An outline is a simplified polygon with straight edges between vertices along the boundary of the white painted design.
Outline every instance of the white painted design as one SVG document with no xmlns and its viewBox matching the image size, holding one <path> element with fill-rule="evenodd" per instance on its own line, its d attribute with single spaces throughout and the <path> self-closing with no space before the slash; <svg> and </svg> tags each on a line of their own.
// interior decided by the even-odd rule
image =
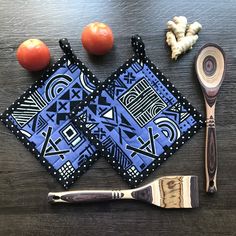
<svg viewBox="0 0 236 236">
<path fill-rule="evenodd" d="M 164 135 L 168 138 L 170 142 L 173 142 L 178 139 L 181 135 L 181 134 L 180 130 L 178 126 L 174 121 L 169 118 L 165 117 L 161 117 L 154 120 L 154 122 L 162 131 Z"/>
<path fill-rule="evenodd" d="M 34 92 L 34 93 L 29 96 L 22 102 L 20 104 L 12 114 L 13 117 L 20 126 L 22 127 L 28 122 L 40 111 L 48 104 L 46 102 L 37 91 Z"/>
<path fill-rule="evenodd" d="M 103 115 L 104 118 L 113 119 L 114 119 L 114 112 L 112 107 L 110 110 L 109 110 L 104 114 Z"/>
<path fill-rule="evenodd" d="M 86 90 L 91 93 L 93 92 L 93 89 L 92 89 L 87 85 L 85 80 L 85 76 L 83 72 L 81 72 L 80 75 L 80 79 L 81 83 Z"/>
<path fill-rule="evenodd" d="M 73 125 L 69 125 L 64 131 L 63 129 L 63 133 L 68 141 L 72 140 L 76 135 L 77 134 L 76 130 L 71 126 Z"/>
<path fill-rule="evenodd" d="M 149 84 L 144 78 L 140 80 L 133 86 L 124 94 L 119 98 L 119 100 L 129 113 L 137 122 L 142 128 L 144 126 L 149 122 L 158 114 L 167 107 L 167 105 L 157 93 Z"/>
</svg>

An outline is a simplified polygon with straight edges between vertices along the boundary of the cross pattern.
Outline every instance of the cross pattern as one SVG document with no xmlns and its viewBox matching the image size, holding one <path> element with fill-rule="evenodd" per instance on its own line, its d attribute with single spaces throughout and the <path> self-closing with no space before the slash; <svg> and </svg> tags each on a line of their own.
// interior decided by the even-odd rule
<svg viewBox="0 0 236 236">
<path fill-rule="evenodd" d="M 138 147 L 135 147 L 128 145 L 125 147 L 129 150 L 131 150 L 134 152 L 130 155 L 133 157 L 138 153 L 148 156 L 150 158 L 154 159 L 156 158 L 155 141 L 159 136 L 159 134 L 157 133 L 154 135 L 153 136 L 152 127 L 150 127 L 148 128 L 149 134 L 149 138 L 145 143 L 144 140 L 140 137 L 138 137 L 138 141 L 140 142 L 141 146 L 137 148 Z"/>
<path fill-rule="evenodd" d="M 71 90 L 73 94 L 72 97 L 72 99 L 75 98 L 81 99 L 80 98 L 79 94 L 80 90 L 77 91 L 73 89 Z"/>
<path fill-rule="evenodd" d="M 131 84 L 135 79 L 135 77 L 132 72 L 128 72 L 128 74 L 124 76 L 124 80 L 126 80 L 128 84 Z"/>
<path fill-rule="evenodd" d="M 60 101 L 59 102 L 60 107 L 58 108 L 58 112 L 59 111 L 63 109 L 63 110 L 67 110 L 67 107 L 66 109 L 67 102 L 64 102 L 64 103 Z"/>
<path fill-rule="evenodd" d="M 43 131 L 42 134 L 45 138 L 42 149 L 41 148 L 41 153 L 43 157 L 53 156 L 57 155 L 62 159 L 64 159 L 64 155 L 62 155 L 71 151 L 69 150 L 60 150 L 57 145 L 63 140 L 60 138 L 59 138 L 54 141 L 51 138 L 52 131 L 52 127 L 49 126 L 48 129 L 47 133 Z M 49 147 L 48 145 L 49 143 Z"/>
<path fill-rule="evenodd" d="M 104 128 L 99 128 L 95 131 L 94 132 L 93 134 L 99 139 L 102 139 L 105 135 L 106 137 L 106 132 L 102 129 Z"/>
</svg>

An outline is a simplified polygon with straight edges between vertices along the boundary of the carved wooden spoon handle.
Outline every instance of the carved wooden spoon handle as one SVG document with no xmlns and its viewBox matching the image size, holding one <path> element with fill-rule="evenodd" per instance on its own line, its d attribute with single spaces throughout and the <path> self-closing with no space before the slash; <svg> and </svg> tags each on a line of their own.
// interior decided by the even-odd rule
<svg viewBox="0 0 236 236">
<path fill-rule="evenodd" d="M 207 116 L 206 133 L 206 137 L 205 158 L 205 164 L 206 184 L 206 192 L 211 193 L 217 192 L 216 180 L 217 172 L 218 161 L 217 160 L 217 148 L 216 139 L 215 118 L 215 114 L 214 116 L 215 110 L 215 105 L 212 107 L 207 106 Z"/>
<path fill-rule="evenodd" d="M 216 142 L 215 119 L 215 108 L 216 100 L 219 90 L 224 78 L 225 70 L 225 58 L 223 50 L 220 46 L 210 43 L 203 46 L 200 50 L 196 59 L 195 66 L 198 77 L 204 96 L 206 107 L 207 121 L 206 136 L 205 159 L 206 185 L 206 192 L 213 193 L 217 191 L 216 183 L 217 167 L 217 159 Z"/>
</svg>

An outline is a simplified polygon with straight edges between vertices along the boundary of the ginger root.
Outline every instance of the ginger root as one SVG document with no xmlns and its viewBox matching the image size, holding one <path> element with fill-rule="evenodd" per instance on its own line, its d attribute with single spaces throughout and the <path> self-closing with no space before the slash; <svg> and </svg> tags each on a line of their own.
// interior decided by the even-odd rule
<svg viewBox="0 0 236 236">
<path fill-rule="evenodd" d="M 187 20 L 187 18 L 183 16 L 179 16 L 179 17 L 175 16 L 172 21 L 168 21 L 167 23 L 167 27 L 169 31 L 166 34 L 166 40 L 167 44 L 171 47 L 172 54 L 171 58 L 177 60 L 178 56 L 186 52 L 187 50 L 192 49 L 192 47 L 196 42 L 198 38 L 197 34 L 202 28 L 201 24 L 197 22 L 191 23 L 193 24 L 188 25 Z"/>
</svg>

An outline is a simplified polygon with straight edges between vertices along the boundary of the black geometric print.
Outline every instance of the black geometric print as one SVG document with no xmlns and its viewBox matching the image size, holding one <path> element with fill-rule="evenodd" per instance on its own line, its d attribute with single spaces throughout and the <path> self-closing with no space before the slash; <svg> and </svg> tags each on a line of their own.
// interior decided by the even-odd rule
<svg viewBox="0 0 236 236">
<path fill-rule="evenodd" d="M 79 108 L 75 110 L 76 115 L 74 121 L 89 139 L 101 152 L 108 161 L 117 171 L 132 187 L 136 186 L 146 177 L 165 161 L 168 157 L 172 155 L 204 125 L 201 116 L 169 81 L 162 73 L 145 55 L 144 44 L 139 36 L 134 36 L 132 39 L 132 45 L 135 51 L 135 55 L 127 61 L 120 67 L 84 101 L 80 103 Z M 93 129 L 87 129 L 88 122 L 96 122 L 96 127 Z"/>
<path fill-rule="evenodd" d="M 27 123 L 40 111 L 47 105 L 46 101 L 44 100 L 40 94 L 36 91 L 34 93 L 29 96 L 13 111 L 12 115 L 20 126 L 22 127 Z"/>
<path fill-rule="evenodd" d="M 166 115 L 174 117 L 175 121 L 180 124 L 181 123 L 189 117 L 190 115 L 186 110 L 181 103 L 178 102 L 176 103 L 175 104 L 164 111 L 163 114 L 167 114 Z"/>
<path fill-rule="evenodd" d="M 59 42 L 64 54 L 59 60 L 43 73 L 42 78 L 36 82 L 0 116 L 1 121 L 5 124 L 26 147 L 30 151 L 34 154 L 37 159 L 66 189 L 83 173 L 88 169 L 97 158 L 97 153 L 95 148 L 88 140 L 70 121 L 69 114 L 81 100 L 85 99 L 95 89 L 99 82 L 96 78 L 76 56 L 73 52 L 67 39 L 61 39 Z M 94 123 L 87 126 L 91 128 L 95 126 Z"/>
<path fill-rule="evenodd" d="M 39 132 L 47 126 L 47 122 L 41 115 L 37 115 L 33 118 L 32 131 L 37 132 Z"/>
<path fill-rule="evenodd" d="M 115 96 L 117 96 L 115 97 L 119 96 L 120 92 L 123 92 L 126 87 L 125 85 L 120 78 L 117 78 L 117 80 L 114 80 L 109 83 L 106 88 L 106 91 L 113 100 Z"/>
<path fill-rule="evenodd" d="M 52 156 L 58 155 L 61 159 L 64 159 L 64 155 L 62 155 L 71 151 L 67 149 L 65 150 L 60 150 L 57 145 L 63 140 L 61 138 L 57 138 L 54 142 L 51 138 L 51 136 L 53 129 L 53 128 L 49 126 L 47 132 L 44 132 L 43 130 L 42 134 L 45 138 L 45 140 L 42 147 L 41 152 L 41 153 L 43 157 Z"/>
<path fill-rule="evenodd" d="M 154 117 L 163 110 L 167 107 L 167 105 L 156 92 L 148 83 L 144 78 L 138 82 L 119 98 L 120 103 L 124 106 L 132 117 L 136 120 L 138 124 L 142 127 L 148 123 Z"/>
<path fill-rule="evenodd" d="M 127 72 L 124 77 L 124 80 L 126 80 L 127 84 L 132 84 L 135 80 L 136 76 L 135 78 L 135 74 L 134 76 L 132 72 Z"/>
<path fill-rule="evenodd" d="M 149 139 L 146 141 L 145 141 L 140 137 L 138 137 L 138 141 L 140 142 L 140 147 L 134 147 L 130 145 L 128 145 L 125 147 L 129 150 L 133 151 L 133 154 L 132 152 L 131 157 L 133 157 L 138 153 L 145 155 L 148 157 L 152 158 L 154 160 L 157 156 L 156 157 L 155 139 L 156 139 L 160 136 L 159 135 L 157 132 L 154 136 L 153 133 L 152 127 L 150 127 L 148 128 L 149 134 Z"/>
<path fill-rule="evenodd" d="M 70 76 L 64 74 L 55 75 L 55 76 L 51 78 L 50 79 L 47 83 L 45 87 L 45 95 L 48 102 L 50 102 L 52 100 L 66 88 L 73 80 Z"/>
<path fill-rule="evenodd" d="M 129 159 L 128 157 L 111 137 L 108 137 L 107 139 L 103 141 L 103 143 L 104 147 L 108 150 L 121 166 L 126 169 L 129 168 L 132 163 Z"/>
</svg>

